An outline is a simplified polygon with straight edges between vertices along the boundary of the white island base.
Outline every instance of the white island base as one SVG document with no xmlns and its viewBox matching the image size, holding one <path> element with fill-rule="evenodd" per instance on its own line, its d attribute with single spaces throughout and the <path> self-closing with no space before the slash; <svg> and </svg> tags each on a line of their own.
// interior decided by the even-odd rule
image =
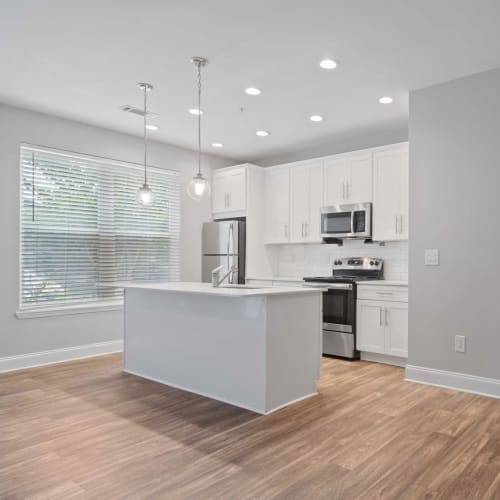
<svg viewBox="0 0 500 500">
<path fill-rule="evenodd" d="M 321 362 L 322 291 L 318 289 L 292 288 L 231 289 L 227 288 L 213 288 L 206 284 L 177 283 L 160 285 L 131 285 L 125 287 L 124 371 L 132 374 L 238 406 L 262 414 L 267 414 L 292 403 L 317 394 L 316 383 L 319 378 Z"/>
</svg>

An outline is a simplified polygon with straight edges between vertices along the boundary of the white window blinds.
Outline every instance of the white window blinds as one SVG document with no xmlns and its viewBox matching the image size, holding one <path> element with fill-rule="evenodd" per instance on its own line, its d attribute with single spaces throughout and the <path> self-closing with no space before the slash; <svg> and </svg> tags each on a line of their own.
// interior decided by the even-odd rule
<svg viewBox="0 0 500 500">
<path fill-rule="evenodd" d="M 115 302 L 122 299 L 122 289 L 108 286 L 117 282 L 130 281 L 179 280 L 180 187 L 178 174 L 172 171 L 148 167 L 148 182 L 155 194 L 155 203 L 150 206 L 141 206 L 136 199 L 137 190 L 143 184 L 143 169 L 137 165 L 22 145 L 20 150 L 21 172 L 21 206 L 20 311 L 106 302 Z"/>
</svg>

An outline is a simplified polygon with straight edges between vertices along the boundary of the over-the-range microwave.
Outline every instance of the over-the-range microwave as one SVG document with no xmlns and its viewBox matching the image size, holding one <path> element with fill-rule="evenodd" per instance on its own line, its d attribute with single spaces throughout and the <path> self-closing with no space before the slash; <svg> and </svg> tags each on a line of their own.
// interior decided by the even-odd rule
<svg viewBox="0 0 500 500">
<path fill-rule="evenodd" d="M 345 204 L 328 206 L 321 209 L 321 237 L 326 242 L 333 241 L 337 239 L 370 239 L 371 235 L 372 203 L 359 203 L 357 204 Z"/>
</svg>

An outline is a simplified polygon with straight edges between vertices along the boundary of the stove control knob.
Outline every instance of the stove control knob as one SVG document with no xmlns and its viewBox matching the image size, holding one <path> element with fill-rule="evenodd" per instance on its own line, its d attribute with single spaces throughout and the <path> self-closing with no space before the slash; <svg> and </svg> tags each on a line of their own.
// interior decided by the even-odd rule
<svg viewBox="0 0 500 500">
<path fill-rule="evenodd" d="M 370 265 L 373 266 L 377 264 L 373 261 L 370 261 Z"/>
</svg>

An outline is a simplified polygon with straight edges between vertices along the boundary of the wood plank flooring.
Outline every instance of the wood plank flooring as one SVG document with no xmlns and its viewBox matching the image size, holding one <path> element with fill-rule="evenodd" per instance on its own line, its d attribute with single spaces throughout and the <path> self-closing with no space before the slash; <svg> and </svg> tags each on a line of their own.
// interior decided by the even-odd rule
<svg viewBox="0 0 500 500">
<path fill-rule="evenodd" d="M 319 395 L 266 417 L 122 373 L 120 354 L 0 375 L 0 499 L 127 499 L 447 499 L 500 499 L 500 400 L 404 382 L 402 369 L 385 365 L 324 359 Z"/>
</svg>

